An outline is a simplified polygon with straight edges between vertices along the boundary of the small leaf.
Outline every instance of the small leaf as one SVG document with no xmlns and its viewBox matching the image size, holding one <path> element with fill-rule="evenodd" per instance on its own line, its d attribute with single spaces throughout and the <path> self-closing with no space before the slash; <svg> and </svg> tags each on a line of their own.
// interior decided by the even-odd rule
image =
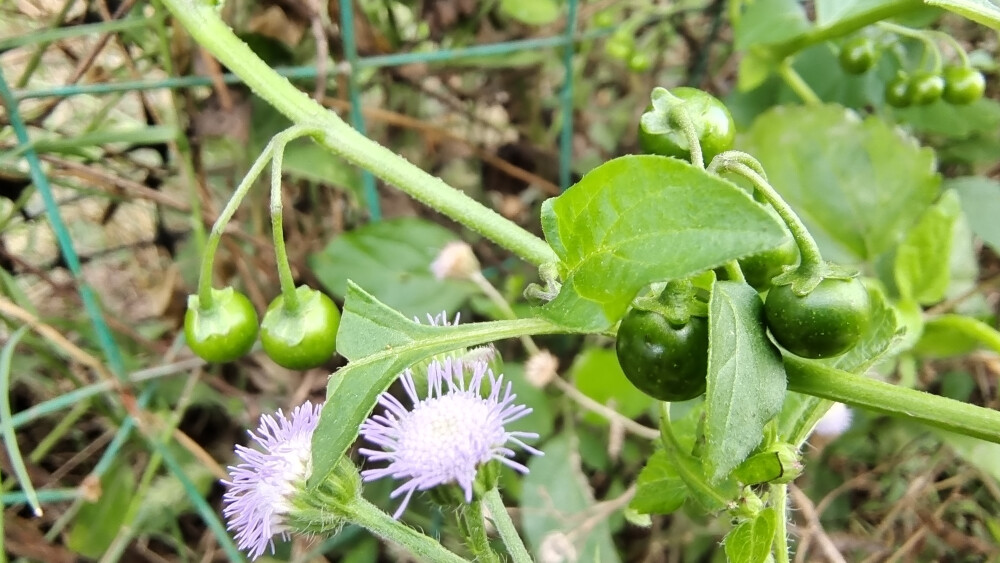
<svg viewBox="0 0 1000 563">
<path fill-rule="evenodd" d="M 500 9 L 502 13 L 525 24 L 535 26 L 547 25 L 555 21 L 560 16 L 560 7 L 556 0 L 501 0 L 500 5 Z"/>
<path fill-rule="evenodd" d="M 796 36 L 810 29 L 811 25 L 801 4 L 798 0 L 756 0 L 755 2 L 743 4 L 746 6 L 735 27 L 735 49 L 744 51 L 757 44 L 771 44 L 780 43 Z"/>
<path fill-rule="evenodd" d="M 348 282 L 347 296 L 338 335 L 338 352 L 351 360 L 349 364 L 333 374 L 328 384 L 327 397 L 313 440 L 313 470 L 309 485 L 314 486 L 325 478 L 358 435 L 359 427 L 375 406 L 379 395 L 387 389 L 403 370 L 428 357 L 500 339 L 524 335 L 558 332 L 560 328 L 542 319 L 526 319 L 434 327 L 415 323 L 375 299 L 352 282 Z"/>
<path fill-rule="evenodd" d="M 100 497 L 96 502 L 83 504 L 77 514 L 67 542 L 70 549 L 88 558 L 97 559 L 103 555 L 119 532 L 127 514 L 135 489 L 135 477 L 128 464 L 116 463 L 100 479 Z"/>
<path fill-rule="evenodd" d="M 728 534 L 725 540 L 725 552 L 729 563 L 763 563 L 771 553 L 771 549 L 777 524 L 777 515 L 773 507 L 763 511 L 755 517 L 741 523 Z"/>
<path fill-rule="evenodd" d="M 551 541 L 558 534 L 571 544 L 576 557 L 564 557 L 566 561 L 589 561 L 605 563 L 619 563 L 620 559 L 606 518 L 595 518 L 593 493 L 587 480 L 580 467 L 580 456 L 576 441 L 571 435 L 561 434 L 548 441 L 541 448 L 546 455 L 532 457 L 528 463 L 529 472 L 524 478 L 520 513 L 522 518 L 521 527 L 536 559 L 541 561 L 542 547 L 547 540 L 558 546 L 567 542 Z M 588 525 L 587 533 L 578 533 L 585 521 Z"/>
<path fill-rule="evenodd" d="M 933 151 L 918 146 L 914 140 L 901 134 L 898 129 L 874 116 L 862 119 L 854 112 L 836 105 L 777 107 L 759 116 L 745 138 L 742 149 L 756 156 L 763 165 L 773 186 L 797 212 L 829 260 L 844 263 L 871 260 L 897 245 L 908 230 L 937 196 L 940 182 Z"/>
<path fill-rule="evenodd" d="M 950 11 L 957 13 L 967 18 L 994 29 L 1000 29 L 1000 7 L 993 3 L 987 0 L 925 0 L 926 4 L 943 8 Z"/>
<path fill-rule="evenodd" d="M 710 345 L 706 397 L 706 447 L 703 461 L 710 479 L 718 482 L 745 459 L 762 440 L 764 427 L 781 409 L 786 389 L 785 372 L 779 351 L 770 341 L 765 333 L 762 302 L 756 291 L 745 283 L 722 281 L 715 284 L 710 301 L 709 334 Z"/>
<path fill-rule="evenodd" d="M 739 187 L 683 161 L 655 155 L 633 155 L 616 158 L 592 170 L 561 196 L 547 200 L 542 207 L 543 231 L 560 260 L 563 288 L 555 299 L 543 307 L 543 314 L 557 323 L 581 331 L 604 331 L 618 321 L 637 292 L 648 283 L 689 276 L 718 266 L 730 260 L 779 246 L 785 239 L 784 227 Z"/>
<path fill-rule="evenodd" d="M 342 234 L 330 242 L 324 249 L 309 256 L 309 264 L 324 287 L 336 296 L 342 298 L 346 295 L 348 278 L 366 288 L 377 298 L 408 316 L 417 316 L 422 319 L 428 314 L 434 315 L 443 311 L 455 311 L 476 289 L 472 283 L 453 280 L 436 280 L 429 266 L 446 243 L 458 240 L 452 232 L 437 224 L 419 218 L 401 218 L 375 222 Z"/>
<path fill-rule="evenodd" d="M 926 306 L 942 300 L 950 283 L 950 259 L 956 222 L 961 212 L 958 196 L 953 190 L 946 191 L 937 203 L 927 209 L 919 221 L 907 234 L 906 238 L 897 250 L 895 260 L 895 279 L 902 299 L 915 301 Z"/>
<path fill-rule="evenodd" d="M 688 489 L 664 451 L 658 449 L 650 457 L 637 479 L 637 492 L 628 506 L 641 514 L 669 514 L 680 508 L 688 496 Z"/>
</svg>

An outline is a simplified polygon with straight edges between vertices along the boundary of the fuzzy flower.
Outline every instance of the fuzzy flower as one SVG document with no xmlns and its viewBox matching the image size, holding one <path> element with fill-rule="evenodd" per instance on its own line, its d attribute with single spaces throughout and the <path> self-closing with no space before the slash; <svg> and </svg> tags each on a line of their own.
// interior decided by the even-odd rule
<svg viewBox="0 0 1000 563">
<path fill-rule="evenodd" d="M 430 265 L 430 270 L 437 280 L 452 279 L 467 279 L 474 274 L 480 271 L 480 265 L 471 247 L 463 241 L 453 241 L 445 245 Z"/>
<path fill-rule="evenodd" d="M 394 498 L 405 495 L 393 518 L 401 516 L 414 492 L 450 483 L 458 484 L 464 491 L 466 502 L 471 502 L 478 468 L 494 459 L 522 473 L 527 473 L 527 467 L 511 459 L 515 453 L 510 446 L 515 445 L 535 455 L 543 453 L 525 444 L 521 439 L 537 439 L 536 433 L 508 431 L 506 426 L 531 412 L 530 408 L 516 404 L 511 384 L 493 373 L 484 360 L 469 362 L 450 357 L 442 362 L 434 360 L 428 367 L 428 391 L 422 400 L 418 395 L 411 370 L 407 370 L 400 379 L 413 406 L 410 410 L 388 392 L 381 395 L 378 403 L 385 408 L 384 414 L 372 416 L 361 425 L 362 438 L 382 449 L 360 449 L 370 462 L 388 461 L 387 467 L 364 470 L 361 474 L 365 482 L 387 477 L 404 481 L 390 496 Z M 484 382 L 489 382 L 489 394 L 483 392 Z"/>
<path fill-rule="evenodd" d="M 263 451 L 239 445 L 234 450 L 243 463 L 228 468 L 231 480 L 222 482 L 228 488 L 223 499 L 224 507 L 223 512 L 228 522 L 228 529 L 234 532 L 239 548 L 247 551 L 251 559 L 259 558 L 269 546 L 274 553 L 274 536 L 278 535 L 287 540 L 288 534 L 285 517 L 292 509 L 292 497 L 302 489 L 311 472 L 311 445 L 312 435 L 318 423 L 322 405 L 307 402 L 292 410 L 287 417 L 280 409 L 273 415 L 262 415 L 257 432 L 247 431 L 251 438 Z"/>
<path fill-rule="evenodd" d="M 849 429 L 852 421 L 852 412 L 844 403 L 835 402 L 817 424 L 814 430 L 815 434 L 832 438 L 841 435 Z"/>
</svg>

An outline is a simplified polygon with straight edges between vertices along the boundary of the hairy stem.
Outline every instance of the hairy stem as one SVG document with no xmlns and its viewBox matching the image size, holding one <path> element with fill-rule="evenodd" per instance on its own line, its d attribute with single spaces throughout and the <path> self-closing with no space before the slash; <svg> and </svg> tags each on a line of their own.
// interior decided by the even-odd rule
<svg viewBox="0 0 1000 563">
<path fill-rule="evenodd" d="M 163 0 L 163 2 L 194 39 L 215 56 L 259 95 L 296 124 L 308 126 L 322 131 L 316 140 L 331 152 L 364 169 L 469 228 L 482 234 L 536 265 L 557 261 L 556 255 L 544 241 L 490 209 L 353 129 L 334 113 L 327 110 L 274 71 L 249 48 L 220 18 L 215 7 L 196 0 Z"/>
<path fill-rule="evenodd" d="M 532 559 L 517 531 L 515 526 L 506 509 L 498 489 L 494 487 L 487 492 L 483 499 L 490 513 L 493 522 L 511 557 L 515 563 L 531 563 Z"/>
<path fill-rule="evenodd" d="M 368 530 L 380 538 L 398 545 L 404 548 L 421 561 L 431 561 L 445 563 L 466 563 L 464 559 L 446 549 L 435 540 L 394 519 L 374 505 L 360 497 L 358 497 L 343 509 L 343 514 L 347 519 Z"/>
</svg>

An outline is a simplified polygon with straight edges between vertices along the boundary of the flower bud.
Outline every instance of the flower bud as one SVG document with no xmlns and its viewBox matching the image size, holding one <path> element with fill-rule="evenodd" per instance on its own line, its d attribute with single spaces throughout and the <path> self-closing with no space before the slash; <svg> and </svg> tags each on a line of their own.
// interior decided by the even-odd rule
<svg viewBox="0 0 1000 563">
<path fill-rule="evenodd" d="M 533 386 L 537 388 L 545 388 L 557 375 L 559 364 L 558 359 L 546 350 L 542 350 L 530 357 L 525 366 L 525 376 L 527 381 Z"/>
<path fill-rule="evenodd" d="M 480 270 L 480 265 L 471 247 L 464 242 L 454 241 L 445 245 L 430 265 L 430 269 L 436 279 L 440 280 L 449 279 L 467 279 Z"/>
</svg>

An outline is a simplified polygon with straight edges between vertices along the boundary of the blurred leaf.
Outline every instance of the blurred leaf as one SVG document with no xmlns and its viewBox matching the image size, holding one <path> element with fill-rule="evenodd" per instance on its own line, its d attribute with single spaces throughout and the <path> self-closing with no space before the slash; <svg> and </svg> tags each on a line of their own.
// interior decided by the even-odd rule
<svg viewBox="0 0 1000 563">
<path fill-rule="evenodd" d="M 785 240 L 785 229 L 761 206 L 737 186 L 683 161 L 655 155 L 633 155 L 617 158 L 595 168 L 560 196 L 544 201 L 542 208 L 542 225 L 547 239 L 559 258 L 563 284 L 560 294 L 542 309 L 544 315 L 565 327 L 594 332 L 608 329 L 620 318 L 639 289 L 652 282 L 680 278 L 710 269 L 733 259 L 778 246 Z"/>
<path fill-rule="evenodd" d="M 811 25 L 801 4 L 798 0 L 757 0 L 751 3 L 746 3 L 746 8 L 740 17 L 735 30 L 735 48 L 740 51 L 744 51 L 756 44 L 771 44 L 780 43 L 810 29 Z"/>
<path fill-rule="evenodd" d="M 847 352 L 824 362 L 839 369 L 856 373 L 865 371 L 888 355 L 897 351 L 901 346 L 907 328 L 898 310 L 888 301 L 882 288 L 876 282 L 866 283 L 870 301 L 870 320 L 869 325 L 857 344 Z"/>
<path fill-rule="evenodd" d="M 785 373 L 780 353 L 765 333 L 762 301 L 754 289 L 742 282 L 721 281 L 716 283 L 710 301 L 710 338 L 708 377 L 705 403 L 706 419 L 706 443 L 703 461 L 709 477 L 714 482 L 721 480 L 747 457 L 763 438 L 764 425 L 780 412 L 786 391 Z"/>
<path fill-rule="evenodd" d="M 924 0 L 927 4 L 940 7 L 959 14 L 974 21 L 994 29 L 1000 29 L 1000 7 L 988 0 Z"/>
<path fill-rule="evenodd" d="M 606 405 L 613 401 L 613 408 L 627 418 L 634 418 L 645 412 L 653 403 L 653 399 L 633 386 L 626 377 L 619 365 L 615 350 L 598 348 L 589 348 L 576 357 L 569 371 L 569 377 L 581 392 L 599 403 Z M 592 423 L 607 424 L 606 419 L 588 411 L 584 418 Z"/>
<path fill-rule="evenodd" d="M 185 493 L 182 483 L 171 475 L 163 475 L 155 478 L 144 497 L 135 522 L 135 527 L 147 533 L 166 529 L 175 523 L 178 516 L 189 511 L 192 506 Z M 207 494 L 216 480 L 215 476 L 208 467 L 201 463 L 188 461 L 184 465 L 184 472 L 202 495 Z"/>
<path fill-rule="evenodd" d="M 889 5 L 899 4 L 901 0 L 818 0 L 815 2 L 816 20 L 816 26 L 827 27 L 836 22 L 853 16 Z"/>
<path fill-rule="evenodd" d="M 955 357 L 964 355 L 976 349 L 979 344 L 979 339 L 952 324 L 948 317 L 929 319 L 925 324 L 920 338 L 914 347 L 914 352 L 924 356 L 939 358 Z"/>
<path fill-rule="evenodd" d="M 338 352 L 351 362 L 332 375 L 327 386 L 327 400 L 323 408 L 318 426 L 313 436 L 313 471 L 309 483 L 313 487 L 325 478 L 357 436 L 359 427 L 375 406 L 379 395 L 387 389 L 403 370 L 426 358 L 454 350 L 515 336 L 556 332 L 559 328 L 541 319 L 477 323 L 440 327 L 422 325 L 408 319 L 379 301 L 352 282 L 348 282 L 348 289 L 337 339 Z"/>
<path fill-rule="evenodd" d="M 779 107 L 760 115 L 745 138 L 743 149 L 757 157 L 764 166 L 772 184 L 798 213 L 816 239 L 827 259 L 840 262 L 853 262 L 872 259 L 898 244 L 910 227 L 936 197 L 940 179 L 936 172 L 933 151 L 919 147 L 912 139 L 902 136 L 897 129 L 873 116 L 861 120 L 856 113 L 838 105 Z"/>
<path fill-rule="evenodd" d="M 937 135 L 950 139 L 958 140 L 965 139 L 977 134 L 995 133 L 1000 126 L 1000 102 L 987 98 L 983 98 L 966 105 L 954 105 L 941 101 L 932 104 L 901 109 L 893 109 L 893 114 L 912 127 L 915 132 L 923 134 Z"/>
<path fill-rule="evenodd" d="M 741 523 L 727 535 L 724 542 L 726 555 L 730 563 L 764 563 L 771 554 L 771 546 L 774 540 L 773 536 L 777 525 L 777 515 L 773 507 L 763 511 L 756 516 Z"/>
<path fill-rule="evenodd" d="M 775 62 L 766 56 L 750 51 L 741 58 L 739 65 L 737 87 L 739 91 L 744 92 L 751 91 L 764 83 L 774 70 Z"/>
<path fill-rule="evenodd" d="M 950 282 L 950 262 L 955 224 L 961 212 L 958 196 L 954 190 L 947 190 L 936 203 L 926 210 L 918 222 L 908 233 L 902 244 L 896 249 L 895 264 L 895 280 L 901 296 L 905 300 L 913 300 L 926 306 L 942 300 Z"/>
<path fill-rule="evenodd" d="M 84 502 L 74 520 L 67 543 L 69 548 L 87 558 L 96 559 L 103 555 L 122 527 L 136 486 L 135 477 L 127 463 L 114 463 L 100 479 L 100 496 L 96 502 Z"/>
<path fill-rule="evenodd" d="M 436 280 L 429 267 L 443 246 L 458 239 L 452 232 L 433 222 L 416 218 L 399 218 L 372 223 L 342 234 L 333 240 L 323 250 L 309 255 L 309 264 L 324 287 L 339 298 L 346 296 L 348 278 L 353 280 L 386 304 L 408 316 L 415 316 L 423 320 L 427 314 L 434 315 L 443 311 L 454 312 L 476 289 L 472 283 L 453 280 Z"/>
<path fill-rule="evenodd" d="M 500 9 L 502 13 L 525 24 L 536 26 L 546 25 L 555 21 L 559 16 L 561 11 L 557 0 L 500 0 Z"/>
<path fill-rule="evenodd" d="M 663 450 L 656 450 L 650 458 L 636 480 L 637 487 L 636 494 L 628 506 L 641 514 L 669 514 L 681 507 L 688 495 L 687 487 L 675 468 Z"/>
<path fill-rule="evenodd" d="M 536 388 L 527 381 L 524 374 L 524 365 L 519 363 L 505 363 L 503 371 L 506 380 L 510 382 L 517 397 L 517 403 L 522 404 L 532 409 L 530 414 L 508 425 L 507 430 L 512 431 L 538 432 L 540 441 L 546 439 L 554 430 L 554 421 L 556 417 L 550 399 L 543 389 Z"/>
<path fill-rule="evenodd" d="M 996 221 L 1000 214 L 1000 182 L 979 176 L 972 176 L 946 180 L 945 188 L 956 190 L 960 198 L 962 208 L 973 232 L 995 251 L 1000 252 L 1000 221 Z"/>
<path fill-rule="evenodd" d="M 561 434 L 546 442 L 541 449 L 545 452 L 545 456 L 533 456 L 528 463 L 529 472 L 523 479 L 521 510 L 522 519 L 521 527 L 535 557 L 541 561 L 542 546 L 557 534 L 562 534 L 573 546 L 576 553 L 575 560 L 608 563 L 615 563 L 621 561 L 606 519 L 593 520 L 595 515 L 588 510 L 594 505 L 593 493 L 585 475 L 581 472 L 579 453 L 574 439 L 566 434 Z M 579 533 L 580 527 L 587 519 L 591 525 L 586 533 Z"/>
</svg>

